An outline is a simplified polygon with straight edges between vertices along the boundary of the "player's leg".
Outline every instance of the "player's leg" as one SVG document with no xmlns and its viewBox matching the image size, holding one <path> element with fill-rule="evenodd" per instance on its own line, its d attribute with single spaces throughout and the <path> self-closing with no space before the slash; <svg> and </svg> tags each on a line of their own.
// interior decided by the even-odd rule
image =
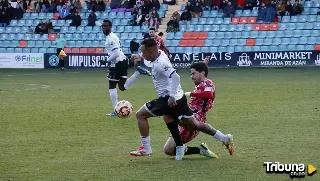
<svg viewBox="0 0 320 181">
<path fill-rule="evenodd" d="M 201 122 L 197 121 L 194 117 L 192 110 L 188 107 L 187 100 L 185 96 L 184 96 L 179 100 L 177 100 L 177 105 L 174 110 L 173 113 L 173 117 L 178 117 L 179 120 L 181 120 L 181 126 L 190 131 L 195 131 L 197 130 L 209 135 L 213 136 L 213 138 L 217 139 L 223 143 L 228 148 L 230 155 L 232 155 L 234 150 L 233 140 L 232 135 L 228 134 L 229 135 L 225 135 L 219 131 L 215 130 L 211 125 Z"/>
<path fill-rule="evenodd" d="M 211 151 L 209 149 L 205 143 L 203 143 L 198 147 L 192 147 L 186 146 L 184 152 L 185 150 L 185 155 L 199 154 L 210 158 L 217 158 L 217 156 Z M 198 134 L 200 132 L 196 131 L 189 131 L 185 129 L 182 127 L 179 128 L 180 133 L 183 143 L 187 143 L 194 139 Z M 176 153 L 176 145 L 174 139 L 171 137 L 169 137 L 164 147 L 164 150 L 165 154 L 170 155 L 175 155 Z M 174 119 L 171 117 L 167 116 L 166 119 Z"/>
<path fill-rule="evenodd" d="M 192 130 L 197 130 L 209 135 L 213 136 L 213 138 L 218 140 L 222 142 L 227 148 L 229 150 L 229 154 L 232 155 L 234 151 L 233 137 L 230 133 L 226 135 L 212 127 L 210 124 L 204 123 L 197 121 L 196 121 L 194 117 L 181 117 L 182 126 L 191 131 Z"/>
<path fill-rule="evenodd" d="M 143 156 L 150 155 L 152 154 L 152 150 L 150 145 L 149 126 L 148 122 L 148 118 L 155 116 L 155 115 L 148 110 L 147 110 L 145 105 L 138 110 L 136 114 L 136 118 L 138 123 L 138 127 L 140 132 L 140 137 L 142 146 L 137 150 L 129 153 L 133 156 Z"/>
<path fill-rule="evenodd" d="M 109 68 L 109 72 L 107 76 L 107 77 L 109 81 L 109 91 L 111 102 L 112 102 L 113 112 L 112 112 L 106 115 L 111 116 L 117 116 L 117 115 L 114 111 L 114 109 L 116 105 L 118 102 L 118 96 L 117 89 L 116 87 L 120 79 L 119 74 L 118 76 L 117 69 L 115 67 L 111 67 Z"/>
<path fill-rule="evenodd" d="M 64 58 L 61 56 L 59 56 L 60 52 L 61 52 L 62 48 L 57 48 L 57 55 L 59 58 L 59 65 L 62 71 L 63 69 L 64 71 Z"/>
<path fill-rule="evenodd" d="M 142 148 L 141 148 L 136 151 L 131 152 L 131 155 L 138 156 L 142 156 L 146 155 L 151 154 L 151 152 L 149 130 L 148 118 L 151 117 L 158 116 L 162 116 L 168 112 L 168 108 L 167 99 L 165 98 L 158 98 L 147 103 L 142 107 L 140 109 L 136 114 L 137 122 L 138 120 L 138 125 L 141 136 Z M 171 133 L 172 134 L 176 136 L 177 134 L 175 133 L 178 133 L 178 138 L 175 137 L 177 145 L 182 145 L 181 136 L 180 138 L 177 122 L 176 124 L 175 120 L 171 120 L 171 122 L 166 122 L 167 126 Z"/>
</svg>

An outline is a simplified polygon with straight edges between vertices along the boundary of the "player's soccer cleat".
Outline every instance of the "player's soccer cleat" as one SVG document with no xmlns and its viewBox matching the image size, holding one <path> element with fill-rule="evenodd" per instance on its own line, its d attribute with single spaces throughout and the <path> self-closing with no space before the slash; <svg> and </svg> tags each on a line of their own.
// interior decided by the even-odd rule
<svg viewBox="0 0 320 181">
<path fill-rule="evenodd" d="M 112 112 L 112 113 L 107 114 L 107 116 L 117 116 L 116 112 Z"/>
<path fill-rule="evenodd" d="M 233 139 L 233 135 L 229 134 L 225 135 L 228 137 L 228 141 L 227 141 L 223 143 L 226 147 L 228 150 L 230 155 L 233 155 L 234 153 L 234 146 Z"/>
<path fill-rule="evenodd" d="M 210 150 L 208 148 L 206 144 L 207 143 L 203 143 L 199 146 L 200 152 L 200 154 L 207 157 L 212 158 L 217 158 L 219 157 Z"/>
<path fill-rule="evenodd" d="M 186 146 L 184 145 L 182 146 L 177 146 L 176 149 L 176 154 L 175 159 L 178 160 L 182 160 L 183 157 L 185 153 Z"/>
<path fill-rule="evenodd" d="M 130 155 L 135 156 L 148 156 L 152 154 L 152 153 L 151 149 L 150 151 L 146 151 L 143 146 L 140 146 L 138 150 L 134 151 L 132 151 L 131 150 Z"/>
<path fill-rule="evenodd" d="M 141 74 L 151 76 L 151 74 L 147 69 L 140 66 L 138 66 L 136 70 Z"/>
</svg>

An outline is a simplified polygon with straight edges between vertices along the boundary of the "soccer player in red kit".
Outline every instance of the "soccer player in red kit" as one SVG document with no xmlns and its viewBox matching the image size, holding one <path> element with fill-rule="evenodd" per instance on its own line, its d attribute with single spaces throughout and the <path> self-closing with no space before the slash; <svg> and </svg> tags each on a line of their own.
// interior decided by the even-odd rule
<svg viewBox="0 0 320 181">
<path fill-rule="evenodd" d="M 159 49 L 162 50 L 170 59 L 169 55 L 170 57 L 170 53 L 169 51 L 165 45 L 165 44 L 162 38 L 158 35 L 157 34 L 155 30 L 155 28 L 151 28 L 150 27 L 149 32 L 150 37 L 155 39 L 157 43 Z"/>
<path fill-rule="evenodd" d="M 199 62 L 191 64 L 191 77 L 196 86 L 194 92 L 186 92 L 185 95 L 190 96 L 191 100 L 189 106 L 194 113 L 194 117 L 197 121 L 205 123 L 206 119 L 207 112 L 213 107 L 215 96 L 215 87 L 212 81 L 207 78 L 208 70 L 207 63 L 209 58 L 205 58 L 205 62 Z M 203 143 L 198 147 L 187 147 L 185 155 L 194 154 L 200 154 L 211 158 L 215 158 L 217 157 L 214 153 L 210 151 L 205 143 Z M 225 135 L 218 130 L 216 131 L 214 138 L 220 141 L 226 146 L 228 150 L 230 155 L 232 155 L 234 151 L 233 136 L 230 134 Z M 182 140 L 184 144 L 189 142 L 195 138 L 199 133 L 199 131 L 191 131 L 186 128 L 180 126 L 179 129 Z M 168 155 L 175 155 L 175 142 L 170 136 L 164 147 L 164 152 Z"/>
</svg>

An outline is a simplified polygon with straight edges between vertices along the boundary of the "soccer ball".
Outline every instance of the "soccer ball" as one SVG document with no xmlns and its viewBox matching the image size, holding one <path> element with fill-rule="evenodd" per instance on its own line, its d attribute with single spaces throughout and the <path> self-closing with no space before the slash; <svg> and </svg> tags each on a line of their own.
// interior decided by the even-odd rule
<svg viewBox="0 0 320 181">
<path fill-rule="evenodd" d="M 123 100 L 121 101 L 120 101 L 116 104 L 115 108 L 114 112 L 115 111 L 118 117 L 123 118 L 127 118 L 131 116 L 133 112 L 133 108 L 132 104 L 129 101 Z"/>
</svg>

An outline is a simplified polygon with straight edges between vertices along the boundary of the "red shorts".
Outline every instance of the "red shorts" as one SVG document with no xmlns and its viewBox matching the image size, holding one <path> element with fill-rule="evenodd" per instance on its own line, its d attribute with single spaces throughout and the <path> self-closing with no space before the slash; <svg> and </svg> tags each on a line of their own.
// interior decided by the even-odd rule
<svg viewBox="0 0 320 181">
<path fill-rule="evenodd" d="M 182 140 L 182 141 L 184 144 L 190 142 L 192 140 L 198 135 L 200 131 L 191 131 L 187 130 L 183 127 L 179 126 L 179 130 Z M 194 116 L 197 121 L 205 123 L 206 121 L 206 117 L 201 114 L 199 114 L 195 113 Z"/>
</svg>

